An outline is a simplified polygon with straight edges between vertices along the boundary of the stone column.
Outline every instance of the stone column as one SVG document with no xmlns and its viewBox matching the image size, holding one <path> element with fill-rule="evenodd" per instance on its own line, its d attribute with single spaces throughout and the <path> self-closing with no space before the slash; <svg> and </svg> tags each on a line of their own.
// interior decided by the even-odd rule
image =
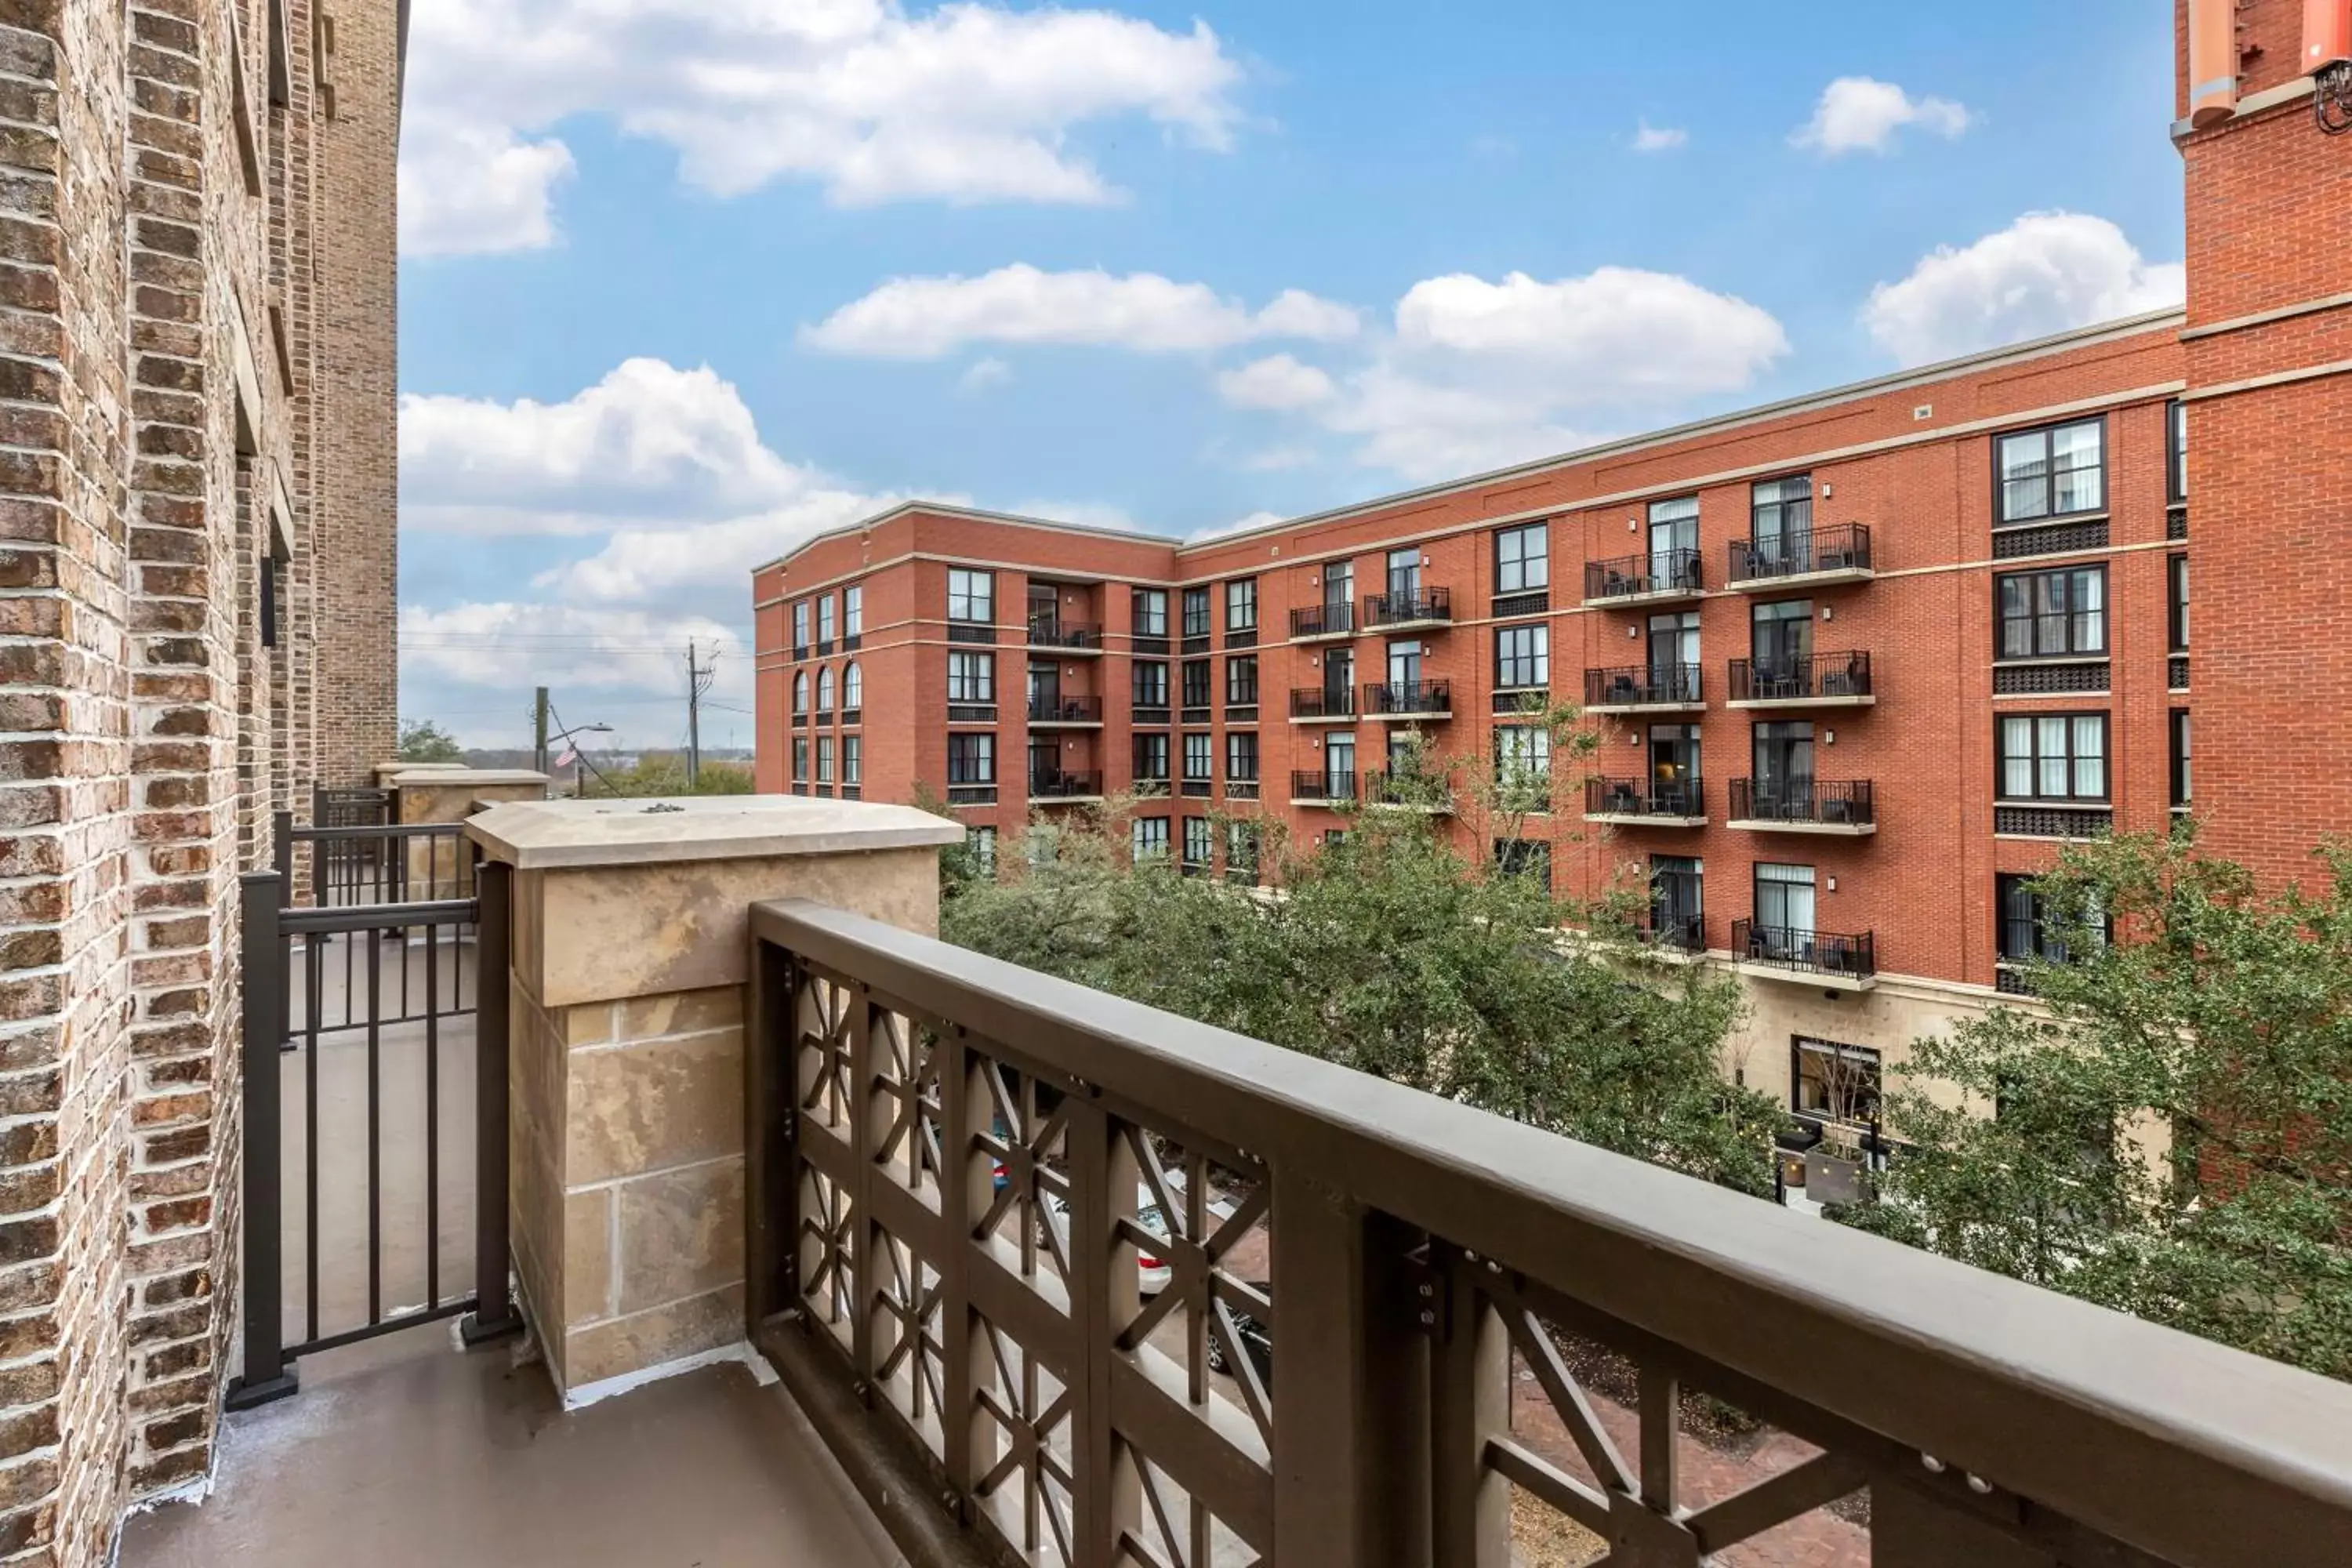
<svg viewBox="0 0 2352 1568">
<path fill-rule="evenodd" d="M 616 1380 L 680 1369 L 739 1347 L 744 1340 L 742 1227 L 744 989 L 749 969 L 748 909 L 757 901 L 788 895 L 811 898 L 929 935 L 938 927 L 938 849 L 964 837 L 961 826 L 908 807 L 764 796 L 661 801 L 561 801 L 500 805 L 468 819 L 467 830 L 489 858 L 515 867 L 510 1036 L 512 1237 L 521 1300 L 565 1398 L 590 1397 Z"/>
<path fill-rule="evenodd" d="M 458 824 L 483 808 L 501 803 L 543 800 L 547 795 L 548 775 L 530 770 L 486 770 L 451 764 L 421 764 L 383 776 L 385 785 L 397 791 L 400 821 L 404 825 Z M 472 889 L 469 858 L 460 853 L 457 843 L 436 837 L 411 840 L 406 849 L 408 896 L 415 899 L 470 897 Z"/>
</svg>

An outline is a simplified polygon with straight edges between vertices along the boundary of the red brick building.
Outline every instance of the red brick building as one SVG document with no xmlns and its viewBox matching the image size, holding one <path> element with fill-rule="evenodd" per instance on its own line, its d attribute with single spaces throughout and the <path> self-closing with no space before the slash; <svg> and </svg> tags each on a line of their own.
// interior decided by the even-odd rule
<svg viewBox="0 0 2352 1568">
<path fill-rule="evenodd" d="M 945 794 L 975 829 L 1005 835 L 1072 802 L 1160 786 L 1134 827 L 1139 845 L 1229 869 L 1212 816 L 1280 817 L 1302 843 L 1343 822 L 1331 800 L 1374 799 L 1392 738 L 1419 731 L 1442 750 L 1483 760 L 1524 746 L 1511 713 L 1532 689 L 1580 702 L 1602 739 L 1583 812 L 1557 812 L 1527 831 L 1563 890 L 1647 885 L 1659 937 L 1706 951 L 1748 977 L 1755 1015 L 1730 1066 L 1758 1085 L 1802 1090 L 1807 1055 L 1843 1045 L 1884 1053 L 1988 1001 L 2040 936 L 2019 879 L 2048 866 L 2064 839 L 2155 827 L 2193 809 L 2218 850 L 2289 874 L 2324 833 L 2352 829 L 2352 774 L 2326 761 L 2351 740 L 2352 486 L 2352 140 L 2316 128 L 2295 0 L 2237 5 L 2235 97 L 2191 127 L 2185 47 L 2176 127 L 2189 185 L 2189 305 L 1198 543 L 914 504 L 819 538 L 755 573 L 761 789 L 903 801 L 921 784 Z"/>
</svg>

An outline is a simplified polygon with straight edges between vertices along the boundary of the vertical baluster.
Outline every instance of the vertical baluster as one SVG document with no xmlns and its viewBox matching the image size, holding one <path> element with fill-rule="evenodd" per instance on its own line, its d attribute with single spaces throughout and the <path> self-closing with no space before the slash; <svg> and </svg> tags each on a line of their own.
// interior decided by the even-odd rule
<svg viewBox="0 0 2352 1568">
<path fill-rule="evenodd" d="M 1112 1119 L 1092 1099 L 1077 1099 L 1066 1108 L 1073 1214 L 1069 1238 L 1071 1323 L 1079 1354 L 1072 1388 L 1073 1470 L 1076 1493 L 1076 1568 L 1108 1568 L 1118 1560 L 1121 1536 L 1142 1524 L 1140 1485 L 1132 1454 L 1120 1452 L 1110 1420 L 1110 1359 L 1118 1327 L 1133 1320 L 1139 1307 L 1139 1285 L 1135 1248 L 1114 1238 L 1116 1219 L 1135 1214 L 1138 1163 Z"/>
<path fill-rule="evenodd" d="M 479 1004 L 476 1019 L 476 1311 L 460 1328 L 467 1344 L 474 1344 L 520 1331 L 523 1325 L 509 1286 L 510 1173 L 509 1169 L 510 950 L 512 922 L 512 868 L 486 862 L 478 883 L 477 994 Z M 452 967 L 462 963 L 462 954 L 453 951 Z"/>
<path fill-rule="evenodd" d="M 436 1011 L 428 1003 L 425 1018 L 425 1235 L 428 1307 L 437 1310 L 441 1303 L 439 1281 L 439 1195 L 438 1145 L 439 1139 L 438 1068 L 439 1039 Z M 428 997 L 436 987 L 439 928 L 428 924 L 424 928 L 425 980 Z M 403 968 L 407 969 L 407 957 L 404 952 Z"/>
<path fill-rule="evenodd" d="M 1509 1424 L 1508 1339 L 1496 1312 L 1476 1288 L 1472 1270 L 1479 1266 L 1450 1248 L 1432 1247 L 1439 1276 L 1433 1300 L 1440 1335 L 1431 1352 L 1431 1508 L 1434 1561 L 1450 1568 L 1508 1568 L 1511 1547 L 1507 1486 L 1487 1472 L 1484 1450 L 1490 1436 L 1507 1432 Z"/>
<path fill-rule="evenodd" d="M 320 1147 L 319 1143 L 320 1052 L 323 1009 L 321 993 L 326 965 L 321 932 L 305 933 L 305 1028 L 302 1050 L 304 1055 L 306 1341 L 320 1336 Z"/>
<path fill-rule="evenodd" d="M 772 1318 L 795 1305 L 799 1289 L 796 1275 L 798 1177 L 794 1154 L 799 1096 L 793 1029 L 800 977 L 787 952 L 755 939 L 748 1002 L 745 1085 L 747 1331 L 756 1340 Z"/>
<path fill-rule="evenodd" d="M 372 1325 L 382 1321 L 382 1237 L 381 1168 L 382 1150 L 380 1094 L 381 1037 L 381 931 L 372 927 L 365 934 L 367 954 L 366 1089 L 366 1172 L 368 1222 L 368 1323 Z"/>
<path fill-rule="evenodd" d="M 296 1373 L 283 1356 L 283 1140 L 280 1050 L 286 952 L 278 925 L 285 885 L 281 874 L 269 871 L 241 876 L 243 1018 L 243 1109 L 246 1131 L 242 1184 L 245 1225 L 244 1357 L 242 1375 L 226 1390 L 226 1404 L 232 1410 L 248 1408 L 297 1392 Z"/>
</svg>

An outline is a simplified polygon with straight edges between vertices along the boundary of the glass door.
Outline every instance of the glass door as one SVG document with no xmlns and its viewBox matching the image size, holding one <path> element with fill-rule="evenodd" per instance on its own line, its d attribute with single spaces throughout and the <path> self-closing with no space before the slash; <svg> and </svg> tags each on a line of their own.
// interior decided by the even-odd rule
<svg viewBox="0 0 2352 1568">
<path fill-rule="evenodd" d="M 1813 725 L 1806 721 L 1781 721 L 1756 723 L 1753 734 L 1753 797 L 1749 807 L 1758 820 L 1811 821 L 1814 786 Z"/>
<path fill-rule="evenodd" d="M 1703 862 L 1696 858 L 1653 855 L 1650 859 L 1652 934 L 1687 950 L 1695 951 L 1704 948 Z"/>
<path fill-rule="evenodd" d="M 1059 626 L 1057 592 L 1054 585 L 1032 583 L 1028 587 L 1027 595 L 1028 623 L 1033 636 L 1050 637 L 1057 633 Z"/>
<path fill-rule="evenodd" d="M 1701 661 L 1698 613 L 1689 612 L 1652 616 L 1648 624 L 1648 652 L 1651 688 L 1655 700 L 1697 700 L 1696 671 Z"/>
<path fill-rule="evenodd" d="M 1417 548 L 1389 552 L 1387 558 L 1387 592 L 1393 599 L 1404 601 L 1392 608 L 1401 611 L 1420 595 L 1422 585 L 1421 553 Z"/>
<path fill-rule="evenodd" d="M 1051 738 L 1030 741 L 1028 767 L 1031 795 L 1045 795 L 1059 782 L 1058 742 Z"/>
<path fill-rule="evenodd" d="M 1651 788 L 1654 811 L 1664 816 L 1698 816 L 1696 786 L 1700 777 L 1700 727 L 1696 725 L 1653 725 L 1650 730 Z"/>
<path fill-rule="evenodd" d="M 1758 863 L 1755 868 L 1756 918 L 1750 947 L 1760 948 L 1762 957 L 1801 962 L 1810 959 L 1814 940 L 1815 896 L 1814 869 L 1810 866 Z"/>
<path fill-rule="evenodd" d="M 1648 512 L 1652 587 L 1662 588 L 1677 585 L 1689 574 L 1682 567 L 1698 550 L 1699 502 L 1695 496 L 1651 503 Z"/>
<path fill-rule="evenodd" d="M 1325 653 L 1323 662 L 1324 689 L 1326 711 L 1344 713 L 1354 711 L 1349 702 L 1354 677 L 1353 653 L 1351 649 L 1337 648 Z"/>
<path fill-rule="evenodd" d="M 1784 699 L 1810 696 L 1813 626 L 1811 602 L 1806 599 L 1759 604 L 1753 608 L 1751 651 L 1756 697 Z"/>
<path fill-rule="evenodd" d="M 1356 762 L 1356 745 L 1353 736 L 1334 735 L 1328 738 L 1325 746 L 1325 778 L 1327 797 L 1333 799 L 1354 799 L 1354 780 Z"/>
<path fill-rule="evenodd" d="M 1055 664 L 1032 663 L 1027 669 L 1027 695 L 1031 718 L 1053 719 L 1056 714 L 1060 700 L 1060 667 Z"/>
<path fill-rule="evenodd" d="M 1422 679 L 1423 667 L 1424 645 L 1418 640 L 1391 642 L 1388 647 L 1388 682 L 1393 688 L 1407 691 L 1418 687 Z"/>
<path fill-rule="evenodd" d="M 1759 566 L 1780 572 L 1800 572 L 1811 569 L 1808 560 L 1811 523 L 1811 483 L 1809 475 L 1757 484 L 1752 492 L 1751 535 L 1752 555 Z"/>
<path fill-rule="evenodd" d="M 1326 570 L 1323 582 L 1323 603 L 1327 609 L 1343 609 L 1351 605 L 1353 593 L 1353 563 L 1340 562 L 1329 564 Z"/>
</svg>

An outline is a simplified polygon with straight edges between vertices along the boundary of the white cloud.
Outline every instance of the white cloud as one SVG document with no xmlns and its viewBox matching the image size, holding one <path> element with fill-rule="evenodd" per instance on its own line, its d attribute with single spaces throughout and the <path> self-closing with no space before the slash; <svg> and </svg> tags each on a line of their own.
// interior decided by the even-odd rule
<svg viewBox="0 0 2352 1568">
<path fill-rule="evenodd" d="M 1241 466 L 1250 471 L 1264 472 L 1285 471 L 1308 467 L 1321 460 L 1321 454 L 1311 446 L 1291 445 L 1268 448 L 1253 454 L 1243 459 Z"/>
<path fill-rule="evenodd" d="M 1024 500 L 1004 509 L 1014 515 L 1059 521 L 1085 527 L 1120 531 L 1142 531 L 1142 525 L 1123 509 L 1108 503 L 1045 500 Z"/>
<path fill-rule="evenodd" d="M 1190 536 L 1191 540 L 1198 541 L 1246 531 L 1285 521 L 1286 514 L 1260 509 L 1227 523 L 1201 529 Z"/>
<path fill-rule="evenodd" d="M 736 196 L 782 178 L 813 181 L 841 205 L 909 200 L 1103 204 L 1122 196 L 1076 147 L 1075 132 L 1094 122 L 1141 119 L 1189 145 L 1222 150 L 1234 144 L 1241 68 L 1204 23 L 1181 33 L 1108 11 L 951 4 L 915 16 L 896 0 L 446 0 L 416 7 L 405 99 L 402 241 L 412 255 L 543 247 L 556 236 L 551 195 L 572 161 L 554 129 L 570 117 L 598 113 L 675 150 L 685 183 L 711 195 Z"/>
<path fill-rule="evenodd" d="M 1969 110 L 1956 101 L 1933 96 L 1914 98 L 1898 85 L 1859 76 L 1837 78 L 1824 89 L 1810 121 L 1790 134 L 1791 143 L 1831 156 L 1864 151 L 1884 154 L 1892 151 L 1897 131 L 1910 125 L 1949 139 L 1959 136 L 1973 123 Z"/>
<path fill-rule="evenodd" d="M 964 393 L 975 393 L 1011 382 L 1013 378 L 1013 369 L 1004 360 L 985 356 L 971 364 L 958 379 L 958 388 Z"/>
<path fill-rule="evenodd" d="M 1289 353 L 1277 353 L 1219 374 L 1216 379 L 1217 390 L 1225 402 L 1238 407 L 1264 409 L 1295 409 L 1307 407 L 1329 400 L 1337 392 L 1333 380 L 1326 371 L 1304 363 Z"/>
<path fill-rule="evenodd" d="M 2179 303 L 2185 296 L 2185 269 L 2180 263 L 2149 263 L 2114 222 L 2088 215 L 2052 212 L 2026 214 L 2010 226 L 1964 247 L 1941 247 L 1927 255 L 1900 281 L 1876 285 L 1861 316 L 1874 341 L 1906 365 L 1927 363 Z"/>
<path fill-rule="evenodd" d="M 598 690 L 682 689 L 682 659 L 688 639 L 732 652 L 741 665 L 742 645 L 731 627 L 707 616 L 588 609 L 560 604 L 488 601 L 433 609 L 413 605 L 402 606 L 397 633 L 404 676 L 421 676 L 457 687 L 511 687 L 520 664 L 537 684 Z"/>
<path fill-rule="evenodd" d="M 901 278 L 887 281 L 800 332 L 803 344 L 824 352 L 871 358 L 934 359 L 975 342 L 1109 346 L 1141 352 L 1201 351 L 1266 337 L 1330 339 L 1350 335 L 1360 325 L 1351 309 L 1289 289 L 1255 314 L 1200 283 L 1181 283 L 1150 272 L 1115 276 L 1100 269 L 1051 272 L 1020 262 L 975 277 Z"/>
<path fill-rule="evenodd" d="M 1646 153 L 1676 150 L 1688 142 L 1688 131 L 1680 128 L 1653 127 L 1644 120 L 1640 122 L 1632 144 L 1633 152 Z"/>
</svg>

